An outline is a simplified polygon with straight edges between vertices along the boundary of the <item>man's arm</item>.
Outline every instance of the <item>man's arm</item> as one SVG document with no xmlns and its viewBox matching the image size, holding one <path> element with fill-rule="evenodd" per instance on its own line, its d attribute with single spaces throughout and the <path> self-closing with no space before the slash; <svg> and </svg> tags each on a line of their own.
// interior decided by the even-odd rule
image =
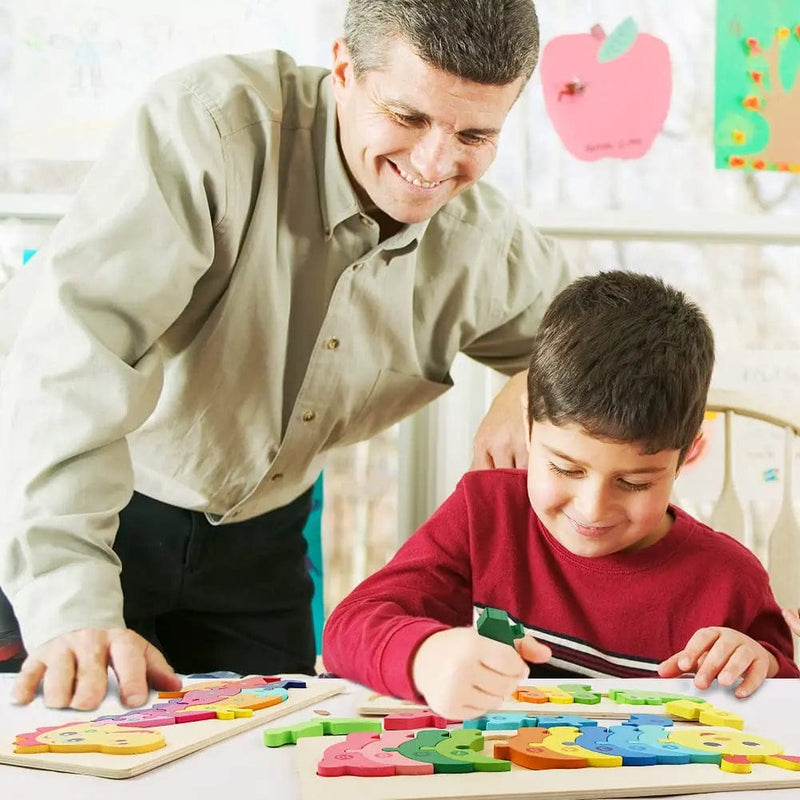
<svg viewBox="0 0 800 800">
<path fill-rule="evenodd" d="M 118 674 L 122 699 L 131 703 L 141 698 L 148 678 L 164 686 L 175 682 L 161 656 L 124 627 L 119 561 L 112 549 L 120 510 L 131 500 L 134 474 L 125 437 L 144 422 L 158 403 L 164 373 L 157 341 L 190 301 L 195 285 L 215 257 L 213 226 L 222 210 L 214 192 L 223 188 L 225 167 L 218 132 L 204 107 L 187 92 L 158 91 L 116 131 L 105 157 L 94 168 L 48 243 L 25 269 L 33 272 L 35 285 L 4 365 L 0 385 L 0 484 L 4 489 L 0 514 L 0 583 L 12 601 L 29 657 L 17 682 L 16 697 L 28 703 L 41 683 L 47 705 L 93 708 L 105 694 L 108 665 Z"/>
<path fill-rule="evenodd" d="M 478 429 L 474 440 L 473 457 L 470 469 L 515 468 L 527 468 L 528 442 L 527 431 L 524 419 L 524 404 L 527 393 L 527 370 L 515 374 L 497 394 Z"/>
</svg>

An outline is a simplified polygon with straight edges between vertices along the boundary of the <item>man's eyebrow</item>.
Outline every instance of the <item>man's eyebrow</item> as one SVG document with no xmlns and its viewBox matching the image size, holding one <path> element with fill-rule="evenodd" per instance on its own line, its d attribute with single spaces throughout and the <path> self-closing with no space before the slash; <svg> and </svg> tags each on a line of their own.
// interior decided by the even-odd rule
<svg viewBox="0 0 800 800">
<path fill-rule="evenodd" d="M 587 468 L 586 464 L 577 460 L 571 456 L 543 444 L 543 447 L 550 453 L 555 456 L 578 467 Z M 641 468 L 629 469 L 619 471 L 623 474 L 631 475 L 638 474 L 657 474 L 665 471 L 667 467 L 643 467 Z"/>
<path fill-rule="evenodd" d="M 403 101 L 398 99 L 383 99 L 378 103 L 391 112 L 407 117 L 427 123 L 431 121 L 431 117 L 427 114 Z M 472 128 L 457 132 L 462 135 L 466 134 L 471 135 L 487 137 L 497 136 L 501 131 L 497 128 Z"/>
</svg>

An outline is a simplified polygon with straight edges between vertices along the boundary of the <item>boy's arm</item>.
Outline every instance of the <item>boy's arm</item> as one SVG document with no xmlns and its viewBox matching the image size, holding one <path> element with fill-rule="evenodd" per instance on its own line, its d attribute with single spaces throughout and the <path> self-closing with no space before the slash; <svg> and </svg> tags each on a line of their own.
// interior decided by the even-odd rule
<svg viewBox="0 0 800 800">
<path fill-rule="evenodd" d="M 463 495 L 464 487 L 461 482 L 454 492 L 403 546 L 387 565 L 361 583 L 333 611 L 326 623 L 323 640 L 323 658 L 326 670 L 393 696 L 420 699 L 411 676 L 411 664 L 417 649 L 432 634 L 449 628 L 471 625 L 473 604 L 471 591 L 470 524 Z"/>
</svg>

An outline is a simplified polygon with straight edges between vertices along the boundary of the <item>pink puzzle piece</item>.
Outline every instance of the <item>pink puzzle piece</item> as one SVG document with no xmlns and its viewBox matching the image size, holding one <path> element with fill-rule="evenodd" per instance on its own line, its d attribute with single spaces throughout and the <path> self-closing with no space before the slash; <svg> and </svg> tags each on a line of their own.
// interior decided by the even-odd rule
<svg viewBox="0 0 800 800">
<path fill-rule="evenodd" d="M 383 764 L 364 756 L 361 751 L 364 746 L 370 742 L 380 738 L 381 734 L 375 733 L 358 732 L 349 734 L 345 741 L 330 746 L 325 750 L 317 768 L 317 774 L 324 777 L 336 777 L 344 775 L 349 775 L 365 777 L 379 777 L 395 775 L 396 771 L 395 766 L 391 764 Z"/>
<path fill-rule="evenodd" d="M 396 751 L 386 752 L 385 748 L 395 748 L 404 742 L 414 738 L 415 734 L 399 730 L 382 734 L 379 739 L 370 742 L 363 746 L 360 752 L 365 758 L 384 765 L 388 764 L 394 767 L 396 775 L 421 775 L 434 773 L 434 765 L 431 763 L 416 761 L 407 757 Z"/>
</svg>

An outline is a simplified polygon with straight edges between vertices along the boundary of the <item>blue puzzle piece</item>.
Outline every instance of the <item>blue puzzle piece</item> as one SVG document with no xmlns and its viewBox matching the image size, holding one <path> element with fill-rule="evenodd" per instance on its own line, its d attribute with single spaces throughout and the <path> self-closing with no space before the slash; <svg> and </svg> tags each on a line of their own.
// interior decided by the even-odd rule
<svg viewBox="0 0 800 800">
<path fill-rule="evenodd" d="M 614 728 L 608 729 L 601 727 L 583 729 L 581 733 L 575 740 L 575 744 L 590 750 L 603 754 L 621 756 L 623 766 L 638 766 L 653 765 L 657 763 L 657 756 L 643 745 L 639 746 L 635 742 L 617 741 L 611 741 L 611 736 Z"/>
</svg>

